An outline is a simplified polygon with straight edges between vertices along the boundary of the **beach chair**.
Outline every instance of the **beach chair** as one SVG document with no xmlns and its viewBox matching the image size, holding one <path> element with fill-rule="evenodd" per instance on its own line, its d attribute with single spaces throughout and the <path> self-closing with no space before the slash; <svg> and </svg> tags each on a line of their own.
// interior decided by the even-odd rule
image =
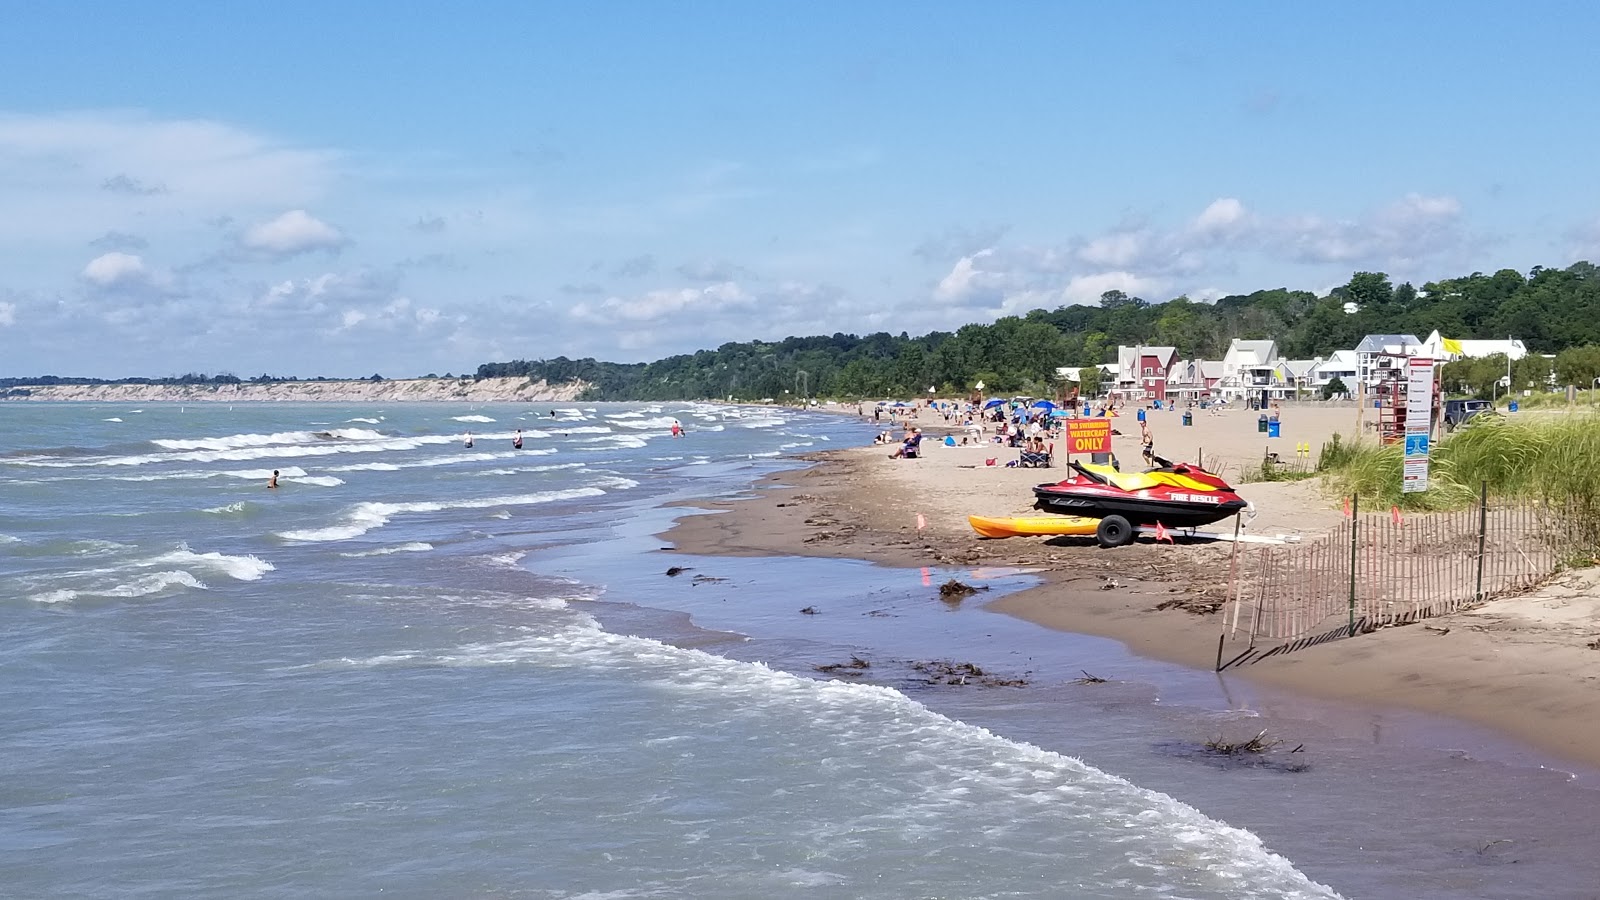
<svg viewBox="0 0 1600 900">
<path fill-rule="evenodd" d="M 920 458 L 920 443 L 922 439 L 922 433 L 917 433 L 903 443 L 903 458 Z"/>
<path fill-rule="evenodd" d="M 1022 451 L 1019 456 L 1018 467 L 1049 468 L 1053 463 L 1053 443 L 1050 443 L 1044 452 L 1034 451 Z"/>
</svg>

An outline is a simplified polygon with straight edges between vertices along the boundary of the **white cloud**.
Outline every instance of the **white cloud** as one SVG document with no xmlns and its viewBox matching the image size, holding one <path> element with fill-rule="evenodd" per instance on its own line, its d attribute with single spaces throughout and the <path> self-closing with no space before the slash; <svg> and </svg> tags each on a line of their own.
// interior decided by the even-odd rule
<svg viewBox="0 0 1600 900">
<path fill-rule="evenodd" d="M 1161 280 L 1123 271 L 1111 271 L 1073 277 L 1060 291 L 1060 299 L 1067 304 L 1097 304 L 1102 294 L 1112 290 L 1120 290 L 1132 296 L 1138 296 L 1157 301 L 1170 298 L 1153 296 L 1165 285 Z"/>
<path fill-rule="evenodd" d="M 108 288 L 149 282 L 151 273 L 140 256 L 116 251 L 93 258 L 80 273 L 82 278 L 102 288 Z"/>
<path fill-rule="evenodd" d="M 1204 234 L 1226 234 L 1234 232 L 1247 223 L 1249 213 L 1241 202 L 1234 198 L 1219 198 L 1211 203 L 1195 219 L 1193 228 Z"/>
<path fill-rule="evenodd" d="M 14 325 L 16 320 L 16 305 L 13 303 L 0 301 L 0 327 Z"/>
<path fill-rule="evenodd" d="M 311 216 L 304 209 L 295 209 L 284 213 L 271 220 L 253 225 L 238 237 L 240 245 L 249 250 L 277 257 L 286 257 L 317 250 L 336 251 L 345 245 L 346 239 L 338 229 Z"/>
<path fill-rule="evenodd" d="M 755 307 L 755 298 L 732 281 L 705 286 L 651 291 L 629 300 L 613 296 L 597 303 L 585 299 L 569 309 L 569 316 L 580 321 L 603 323 L 612 323 L 618 320 L 637 322 L 657 321 L 687 314 L 698 317 L 740 309 Z"/>
<path fill-rule="evenodd" d="M 1095 267 L 1125 267 L 1137 262 L 1148 254 L 1149 236 L 1143 232 L 1121 231 L 1090 240 L 1077 254 L 1085 263 Z"/>
<path fill-rule="evenodd" d="M 0 204 L 9 214 L 0 218 L 0 234 L 81 242 L 85 236 L 118 229 L 152 233 L 163 227 L 179 228 L 211 216 L 306 204 L 322 196 L 334 178 L 336 156 L 327 150 L 298 148 L 277 139 L 228 124 L 209 120 L 160 118 L 140 111 L 101 110 L 38 114 L 0 113 L 0 170 L 7 174 L 0 186 Z"/>
<path fill-rule="evenodd" d="M 1287 217 L 1274 229 L 1275 235 L 1268 247 L 1299 262 L 1361 265 L 1388 268 L 1412 266 L 1424 259 L 1459 252 L 1475 242 L 1461 230 L 1462 208 L 1458 200 L 1448 196 L 1431 197 L 1413 193 L 1356 219 L 1332 220 L 1316 216 Z"/>
<path fill-rule="evenodd" d="M 979 268 L 977 264 L 979 260 L 994 256 L 995 251 L 991 248 L 987 248 L 959 259 L 952 269 L 938 284 L 935 290 L 936 298 L 945 301 L 959 301 L 967 299 L 982 289 L 990 274 Z"/>
</svg>

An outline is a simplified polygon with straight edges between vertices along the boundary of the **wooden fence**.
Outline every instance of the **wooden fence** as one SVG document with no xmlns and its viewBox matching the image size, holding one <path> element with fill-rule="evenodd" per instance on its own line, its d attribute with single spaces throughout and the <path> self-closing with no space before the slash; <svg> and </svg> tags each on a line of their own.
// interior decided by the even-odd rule
<svg viewBox="0 0 1600 900">
<path fill-rule="evenodd" d="M 1576 549 L 1577 540 L 1565 530 L 1560 509 L 1538 502 L 1493 503 L 1483 496 L 1474 508 L 1452 512 L 1412 515 L 1396 511 L 1364 515 L 1353 502 L 1339 528 L 1313 543 L 1234 548 L 1228 600 L 1223 607 L 1223 633 L 1219 641 L 1218 670 L 1294 651 L 1318 643 L 1452 612 L 1494 597 L 1531 588 L 1551 576 Z"/>
</svg>

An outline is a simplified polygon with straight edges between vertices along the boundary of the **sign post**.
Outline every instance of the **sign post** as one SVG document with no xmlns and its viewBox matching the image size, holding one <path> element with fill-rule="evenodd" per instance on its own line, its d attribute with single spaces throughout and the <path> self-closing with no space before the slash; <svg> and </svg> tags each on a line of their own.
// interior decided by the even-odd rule
<svg viewBox="0 0 1600 900">
<path fill-rule="evenodd" d="M 1408 361 L 1402 493 L 1424 492 L 1428 489 L 1430 444 L 1434 406 L 1434 360 L 1426 357 L 1411 357 Z"/>
<path fill-rule="evenodd" d="M 1066 428 L 1066 451 L 1069 457 L 1074 453 L 1098 453 L 1110 451 L 1111 421 L 1105 418 L 1067 419 Z"/>
</svg>

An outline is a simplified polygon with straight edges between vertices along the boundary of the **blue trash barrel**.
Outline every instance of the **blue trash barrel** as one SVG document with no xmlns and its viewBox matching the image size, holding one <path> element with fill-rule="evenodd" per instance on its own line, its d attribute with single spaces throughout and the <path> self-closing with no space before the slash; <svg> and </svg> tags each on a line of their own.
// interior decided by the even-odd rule
<svg viewBox="0 0 1600 900">
<path fill-rule="evenodd" d="M 1518 401 L 1510 401 L 1508 407 L 1508 412 L 1517 412 L 1519 408 Z"/>
<path fill-rule="evenodd" d="M 1142 407 L 1137 410 L 1137 420 L 1142 423 L 1146 421 L 1146 410 Z"/>
<path fill-rule="evenodd" d="M 1270 421 L 1268 424 L 1267 433 L 1269 438 L 1276 438 L 1280 437 L 1280 423 L 1277 421 Z"/>
</svg>

